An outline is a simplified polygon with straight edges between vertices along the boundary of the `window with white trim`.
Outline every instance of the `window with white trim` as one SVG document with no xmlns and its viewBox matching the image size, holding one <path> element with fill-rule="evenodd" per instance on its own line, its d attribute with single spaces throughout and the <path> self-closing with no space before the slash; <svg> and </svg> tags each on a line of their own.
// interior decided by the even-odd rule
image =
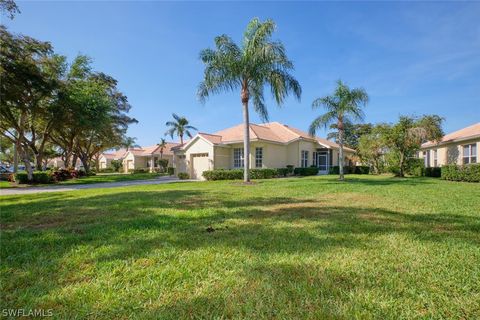
<svg viewBox="0 0 480 320">
<path fill-rule="evenodd" d="M 313 166 L 317 167 L 318 166 L 317 163 L 317 152 L 313 152 L 312 155 L 313 157 L 312 162 Z"/>
<path fill-rule="evenodd" d="M 437 167 L 438 165 L 438 150 L 436 149 L 434 150 L 433 151 L 433 159 L 434 165 L 432 166 Z"/>
<path fill-rule="evenodd" d="M 263 165 L 263 148 L 259 147 L 258 146 L 255 150 L 255 167 L 257 168 L 261 168 Z"/>
<path fill-rule="evenodd" d="M 308 156 L 309 152 L 308 151 L 302 150 L 301 153 L 301 167 L 308 167 Z"/>
<path fill-rule="evenodd" d="M 477 163 L 477 145 L 475 144 L 471 144 L 467 145 L 463 145 L 463 164 Z"/>
<path fill-rule="evenodd" d="M 244 167 L 244 149 L 242 148 L 234 148 L 233 152 L 234 154 L 234 167 L 236 168 L 240 168 Z"/>
</svg>

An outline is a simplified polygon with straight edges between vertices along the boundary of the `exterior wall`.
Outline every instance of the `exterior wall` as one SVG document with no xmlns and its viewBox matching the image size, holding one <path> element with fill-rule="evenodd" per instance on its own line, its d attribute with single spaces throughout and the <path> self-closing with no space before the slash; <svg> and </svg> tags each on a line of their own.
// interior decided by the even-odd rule
<svg viewBox="0 0 480 320">
<path fill-rule="evenodd" d="M 422 148 L 419 154 L 419 158 L 424 159 L 423 151 L 430 152 L 430 162 L 426 165 L 432 167 L 434 166 L 434 155 L 433 151 L 437 149 L 437 168 L 447 164 L 454 164 L 463 165 L 463 145 L 476 144 L 477 156 L 477 164 L 479 161 L 479 156 L 480 140 L 478 137 L 477 139 L 473 139 L 436 146 L 432 146 L 427 148 Z"/>
<path fill-rule="evenodd" d="M 189 146 L 185 151 L 185 169 L 187 173 L 191 176 L 193 175 L 193 168 L 192 161 L 195 154 L 202 154 L 207 153 L 208 163 L 208 169 L 210 170 L 214 168 L 214 148 L 211 144 L 200 138 L 199 138 Z"/>
<path fill-rule="evenodd" d="M 109 167 L 110 167 L 112 160 L 107 158 L 103 156 L 101 158 L 100 156 L 99 163 L 99 168 L 101 169 L 105 169 Z"/>
</svg>

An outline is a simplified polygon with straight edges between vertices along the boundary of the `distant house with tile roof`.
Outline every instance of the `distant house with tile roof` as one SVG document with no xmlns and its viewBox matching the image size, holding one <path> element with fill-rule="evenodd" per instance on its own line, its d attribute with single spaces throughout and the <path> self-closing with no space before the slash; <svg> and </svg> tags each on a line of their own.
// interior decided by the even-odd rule
<svg viewBox="0 0 480 320">
<path fill-rule="evenodd" d="M 419 157 L 424 159 L 425 167 L 440 167 L 447 164 L 463 164 L 478 163 L 478 151 L 480 147 L 480 122 L 445 135 L 439 142 L 429 141 L 423 144 L 422 145 Z"/>
<path fill-rule="evenodd" d="M 283 168 L 289 165 L 296 167 L 302 167 L 317 166 L 322 174 L 328 173 L 330 167 L 338 165 L 339 151 L 339 145 L 332 141 L 317 137 L 313 137 L 301 130 L 276 122 L 261 124 L 250 124 L 250 160 L 251 168 Z M 183 144 L 172 148 L 174 155 L 174 165 L 177 172 L 185 172 L 195 179 L 202 179 L 202 174 L 204 170 L 243 168 L 244 164 L 243 134 L 244 126 L 241 124 L 212 134 L 206 133 L 199 133 Z M 345 157 L 349 158 L 354 154 L 355 150 L 344 147 Z"/>
<path fill-rule="evenodd" d="M 169 164 L 167 165 L 172 166 L 173 164 L 173 153 L 172 148 L 178 145 L 178 143 L 168 142 L 162 151 L 158 145 L 146 146 L 148 147 L 133 148 L 126 151 L 122 159 L 123 168 L 126 172 L 137 169 L 147 169 L 152 172 L 160 168 L 158 159 L 167 159 Z"/>
</svg>

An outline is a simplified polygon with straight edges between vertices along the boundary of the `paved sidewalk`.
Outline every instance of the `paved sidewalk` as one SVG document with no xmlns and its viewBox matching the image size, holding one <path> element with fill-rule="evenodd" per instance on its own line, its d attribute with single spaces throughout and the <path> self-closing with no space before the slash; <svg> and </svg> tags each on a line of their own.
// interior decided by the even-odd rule
<svg viewBox="0 0 480 320">
<path fill-rule="evenodd" d="M 72 191 L 86 189 L 111 188 L 120 187 L 140 185 L 149 185 L 162 184 L 176 182 L 181 182 L 196 181 L 194 180 L 180 180 L 175 177 L 160 177 L 156 179 L 146 180 L 120 181 L 122 182 L 94 183 L 90 184 L 66 185 L 49 186 L 41 187 L 11 188 L 0 189 L 0 195 L 17 195 L 38 193 Z"/>
</svg>

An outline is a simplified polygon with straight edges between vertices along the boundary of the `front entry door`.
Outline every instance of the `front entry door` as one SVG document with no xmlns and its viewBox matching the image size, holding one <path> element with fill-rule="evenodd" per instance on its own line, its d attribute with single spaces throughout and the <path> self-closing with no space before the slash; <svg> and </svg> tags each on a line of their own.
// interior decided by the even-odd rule
<svg viewBox="0 0 480 320">
<path fill-rule="evenodd" d="M 326 152 L 318 152 L 318 163 L 319 173 L 322 174 L 327 174 L 328 172 L 328 153 Z"/>
</svg>

